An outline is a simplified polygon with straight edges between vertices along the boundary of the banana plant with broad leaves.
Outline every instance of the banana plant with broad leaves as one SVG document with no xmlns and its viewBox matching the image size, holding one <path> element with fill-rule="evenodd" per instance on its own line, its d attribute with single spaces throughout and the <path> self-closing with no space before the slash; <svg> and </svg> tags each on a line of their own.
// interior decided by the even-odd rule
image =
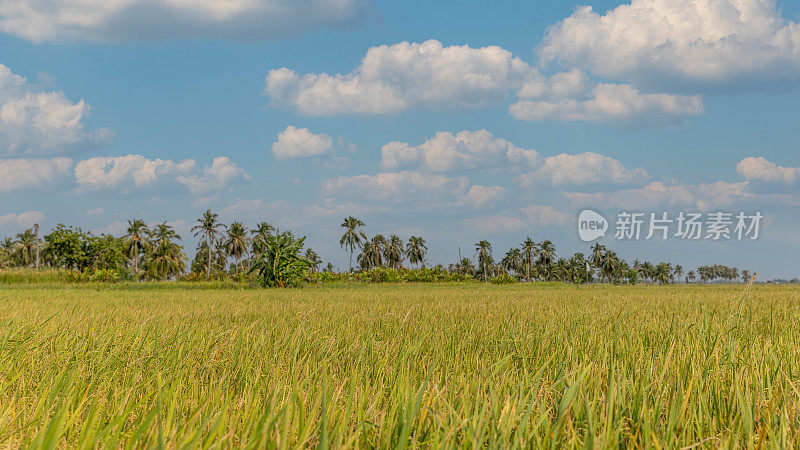
<svg viewBox="0 0 800 450">
<path fill-rule="evenodd" d="M 269 287 L 290 287 L 300 285 L 307 274 L 312 263 L 302 254 L 305 238 L 295 238 L 289 231 L 272 235 L 259 236 L 255 239 L 262 240 L 258 244 L 259 251 L 255 256 L 253 264 L 248 273 L 256 272 L 263 285 Z"/>
</svg>

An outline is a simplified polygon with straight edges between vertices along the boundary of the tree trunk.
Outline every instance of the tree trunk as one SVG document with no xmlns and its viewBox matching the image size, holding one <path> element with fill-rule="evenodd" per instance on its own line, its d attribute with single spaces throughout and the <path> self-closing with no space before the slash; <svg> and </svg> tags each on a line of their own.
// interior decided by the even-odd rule
<svg viewBox="0 0 800 450">
<path fill-rule="evenodd" d="M 212 257 L 211 245 L 210 238 L 207 237 L 208 254 L 207 269 L 207 278 L 210 278 L 210 272 Z"/>
<path fill-rule="evenodd" d="M 36 252 L 35 268 L 38 270 L 40 266 L 40 249 L 38 235 L 39 237 L 39 225 L 38 223 L 34 225 L 35 234 Z"/>
</svg>

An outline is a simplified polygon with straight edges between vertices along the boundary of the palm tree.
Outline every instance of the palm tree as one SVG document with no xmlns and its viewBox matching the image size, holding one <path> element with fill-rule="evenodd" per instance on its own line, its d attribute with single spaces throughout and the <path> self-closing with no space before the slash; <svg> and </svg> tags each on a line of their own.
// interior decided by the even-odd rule
<svg viewBox="0 0 800 450">
<path fill-rule="evenodd" d="M 150 263 L 150 272 L 152 276 L 163 279 L 168 278 L 176 278 L 182 274 L 186 268 L 186 262 L 182 247 L 174 241 L 182 239 L 175 231 L 173 227 L 165 222 L 157 225 L 153 231 L 153 244 L 152 257 Z"/>
<path fill-rule="evenodd" d="M 191 230 L 194 234 L 195 237 L 202 236 L 206 241 L 208 249 L 208 259 L 206 271 L 206 277 L 210 276 L 211 265 L 212 261 L 212 248 L 217 238 L 217 236 L 225 230 L 225 225 L 218 222 L 218 214 L 210 212 L 212 210 L 207 210 L 201 217 L 197 219 L 197 224 Z"/>
<path fill-rule="evenodd" d="M 383 254 L 385 253 L 385 249 L 387 245 L 387 240 L 382 234 L 378 234 L 373 237 L 372 242 L 372 252 L 370 253 L 371 261 L 373 267 L 378 267 L 383 266 Z"/>
<path fill-rule="evenodd" d="M 227 232 L 227 237 L 225 245 L 228 254 L 236 259 L 236 264 L 240 266 L 240 271 L 244 271 L 240 263 L 240 259 L 247 253 L 251 241 L 247 234 L 249 233 L 243 223 L 236 221 L 231 224 Z"/>
<path fill-rule="evenodd" d="M 684 273 L 684 270 L 682 266 L 680 265 L 676 265 L 673 271 L 673 275 L 677 278 L 679 279 Z"/>
<path fill-rule="evenodd" d="M 528 236 L 521 246 L 522 250 L 522 259 L 526 269 L 526 281 L 530 281 L 530 271 L 538 252 L 538 247 L 536 243 Z"/>
<path fill-rule="evenodd" d="M 30 266 L 34 260 L 35 254 L 35 250 L 37 246 L 37 240 L 33 229 L 27 229 L 23 233 L 16 234 L 15 252 L 19 261 L 21 266 L 26 267 Z"/>
<path fill-rule="evenodd" d="M 742 280 L 744 283 L 748 283 L 750 279 L 751 275 L 749 271 L 750 270 L 742 270 L 741 275 Z"/>
<path fill-rule="evenodd" d="M 450 266 L 451 272 L 455 272 L 459 273 L 463 275 L 474 275 L 476 271 L 473 262 L 468 258 L 464 258 L 456 264 Z"/>
<path fill-rule="evenodd" d="M 640 272 L 642 277 L 645 281 L 647 283 L 653 276 L 654 272 L 654 268 L 652 264 L 648 262 L 645 262 L 641 264 L 640 268 Z"/>
<path fill-rule="evenodd" d="M 133 271 L 135 277 L 138 272 L 138 267 L 140 256 L 140 252 L 146 253 L 149 243 L 150 231 L 144 221 L 140 219 L 136 219 L 132 220 L 128 220 L 127 234 L 124 239 L 127 249 L 128 256 L 133 262 Z"/>
<path fill-rule="evenodd" d="M 425 267 L 425 257 L 428 250 L 425 240 L 421 237 L 411 236 L 406 247 L 406 253 L 411 264 L 421 265 L 424 270 Z"/>
<path fill-rule="evenodd" d="M 490 243 L 486 240 L 482 240 L 477 243 L 475 248 L 478 253 L 478 261 L 483 270 L 484 281 L 488 280 L 488 268 L 493 264 L 491 252 L 492 252 L 492 247 Z"/>
<path fill-rule="evenodd" d="M 592 245 L 589 261 L 600 273 L 600 282 L 602 283 L 604 279 L 604 276 L 602 268 L 605 264 L 606 254 L 607 250 L 606 247 L 598 243 L 596 243 L 593 247 Z"/>
<path fill-rule="evenodd" d="M 312 273 L 319 271 L 319 267 L 322 263 L 322 260 L 316 252 L 310 248 L 308 248 L 305 254 L 305 258 L 309 263 L 309 267 Z"/>
<path fill-rule="evenodd" d="M 255 229 L 251 230 L 251 234 L 253 234 L 252 245 L 252 253 L 257 254 L 261 252 L 263 245 L 266 241 L 267 236 L 269 236 L 276 232 L 276 228 L 270 224 L 262 221 L 256 225 Z"/>
<path fill-rule="evenodd" d="M 655 269 L 655 279 L 661 284 L 669 284 L 672 277 L 672 269 L 671 264 L 667 263 L 659 263 Z"/>
<path fill-rule="evenodd" d="M 547 278 L 549 277 L 550 266 L 556 256 L 555 250 L 555 246 L 550 240 L 545 240 L 540 244 L 539 251 L 539 259 L 537 263 L 542 269 L 542 272 L 546 274 Z"/>
<path fill-rule="evenodd" d="M 384 255 L 387 262 L 393 269 L 400 269 L 405 256 L 404 244 L 398 235 L 392 234 L 390 237 L 384 249 Z"/>
<path fill-rule="evenodd" d="M 349 249 L 350 256 L 349 263 L 349 272 L 352 272 L 352 261 L 353 253 L 356 247 L 361 245 L 363 241 L 366 241 L 366 235 L 358 228 L 365 226 L 364 222 L 352 216 L 346 217 L 341 225 L 341 227 L 346 229 L 340 240 L 340 247 Z"/>
<path fill-rule="evenodd" d="M 521 269 L 522 254 L 519 248 L 510 248 L 504 257 L 501 262 L 506 269 L 507 270 L 511 270 L 518 274 L 521 272 L 520 267 Z"/>
</svg>

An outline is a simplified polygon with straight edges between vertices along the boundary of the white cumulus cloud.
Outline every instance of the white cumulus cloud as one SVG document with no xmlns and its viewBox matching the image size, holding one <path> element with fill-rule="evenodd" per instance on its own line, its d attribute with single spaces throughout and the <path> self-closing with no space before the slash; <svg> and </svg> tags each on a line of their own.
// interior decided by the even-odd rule
<svg viewBox="0 0 800 450">
<path fill-rule="evenodd" d="M 371 0 L 102 0 L 0 0 L 0 31 L 38 43 L 43 41 L 64 42 L 80 41 L 119 42 L 211 37 L 252 41 L 286 38 L 321 29 L 338 29 L 357 26 L 375 17 L 376 13 Z"/>
<path fill-rule="evenodd" d="M 70 176 L 73 163 L 71 159 L 62 157 L 50 159 L 0 159 L 0 192 L 5 192 L 29 189 L 43 189 L 56 184 Z"/>
<path fill-rule="evenodd" d="M 223 156 L 215 158 L 210 166 L 206 166 L 200 174 L 180 175 L 176 178 L 178 182 L 188 187 L 193 194 L 206 194 L 219 191 L 224 188 L 236 182 L 249 180 L 250 176 L 240 167 L 228 158 Z"/>
<path fill-rule="evenodd" d="M 411 168 L 434 172 L 446 172 L 467 169 L 484 169 L 502 167 L 507 167 L 511 164 L 527 167 L 535 167 L 541 162 L 537 150 L 523 149 L 515 146 L 507 140 L 495 137 L 487 130 L 465 131 L 456 133 L 440 132 L 416 147 L 404 142 L 391 142 L 382 147 L 382 167 L 386 169 Z"/>
<path fill-rule="evenodd" d="M 357 197 L 369 200 L 390 201 L 400 203 L 421 203 L 432 204 L 444 201 L 456 201 L 468 191 L 469 183 L 465 177 L 452 178 L 441 174 L 431 174 L 413 171 L 401 171 L 399 172 L 383 172 L 372 175 L 343 176 L 323 181 L 322 189 L 324 194 L 352 197 Z"/>
<path fill-rule="evenodd" d="M 329 136 L 325 134 L 314 134 L 306 128 L 297 128 L 293 126 L 288 126 L 285 130 L 278 135 L 277 141 L 272 144 L 272 151 L 276 159 L 282 160 L 315 157 L 325 155 L 333 150 L 333 139 Z"/>
<path fill-rule="evenodd" d="M 800 167 L 787 167 L 779 166 L 763 157 L 746 157 L 737 164 L 737 172 L 747 180 L 769 183 L 775 183 L 789 186 L 793 186 L 800 178 Z"/>
<path fill-rule="evenodd" d="M 724 85 L 743 86 L 800 79 L 800 25 L 783 18 L 775 0 L 634 0 L 599 15 L 589 6 L 578 7 L 572 15 L 549 29 L 541 47 L 542 61 L 557 61 L 563 65 L 580 68 L 600 76 L 629 80 L 648 86 L 682 86 L 695 90 L 706 88 L 720 89 Z"/>
<path fill-rule="evenodd" d="M 465 197 L 465 202 L 476 209 L 495 204 L 503 200 L 507 194 L 507 190 L 500 186 L 489 186 L 473 185 L 470 188 Z"/>
<path fill-rule="evenodd" d="M 615 207 L 628 210 L 644 210 L 656 207 L 687 207 L 702 210 L 729 207 L 745 202 L 770 199 L 768 196 L 758 196 L 748 191 L 748 182 L 733 183 L 722 181 L 710 183 L 700 183 L 696 185 L 682 184 L 667 184 L 657 181 L 642 187 L 611 192 L 596 193 L 568 192 L 563 194 L 578 206 L 607 207 Z M 780 197 L 771 197 L 775 200 L 786 200 Z"/>
<path fill-rule="evenodd" d="M 560 186 L 599 185 L 620 185 L 642 183 L 648 179 L 648 173 L 643 168 L 628 169 L 620 161 L 610 157 L 592 152 L 587 152 L 579 154 L 562 154 L 545 158 L 542 166 L 534 171 L 518 175 L 514 180 L 525 187 L 540 184 Z"/>
<path fill-rule="evenodd" d="M 0 215 L 0 229 L 3 229 L 13 231 L 21 231 L 32 226 L 37 223 L 41 223 L 44 219 L 45 215 L 38 211 L 28 211 L 19 214 L 11 213 Z"/>
<path fill-rule="evenodd" d="M 655 93 L 646 94 L 627 84 L 619 84 L 599 83 L 584 94 L 573 97 L 565 97 L 565 93 L 534 100 L 530 99 L 521 100 L 510 106 L 509 110 L 513 117 L 521 120 L 532 121 L 557 120 L 557 121 L 622 122 L 637 126 L 653 126 L 678 125 L 684 122 L 687 117 L 701 114 L 704 110 L 702 98 L 698 96 L 691 96 Z M 577 93 L 570 91 L 570 96 Z"/>
<path fill-rule="evenodd" d="M 88 188 L 107 188 L 128 187 L 132 186 L 138 188 L 153 185 L 162 177 L 191 172 L 197 166 L 194 160 L 188 159 L 177 163 L 170 160 L 155 159 L 151 160 L 139 155 L 125 155 L 127 156 L 95 157 L 77 162 L 74 172 L 76 180 L 80 186 Z"/>
<path fill-rule="evenodd" d="M 558 210 L 552 206 L 546 205 L 528 205 L 522 208 L 522 214 L 527 218 L 528 222 L 543 226 L 562 226 L 572 223 L 576 217 Z"/>
<path fill-rule="evenodd" d="M 81 189 L 120 189 L 127 192 L 132 188 L 144 188 L 166 181 L 176 182 L 184 186 L 195 195 L 207 194 L 217 192 L 239 181 L 250 179 L 245 171 L 225 156 L 215 158 L 212 163 L 201 170 L 192 158 L 177 162 L 171 160 L 149 159 L 140 155 L 127 155 L 125 156 L 95 157 L 76 163 L 74 172 L 77 183 Z"/>
<path fill-rule="evenodd" d="M 506 50 L 496 46 L 473 48 L 466 46 L 444 46 L 437 40 L 429 40 L 422 43 L 403 42 L 389 46 L 370 47 L 358 68 L 347 74 L 299 74 L 287 68 L 274 69 L 266 76 L 266 92 L 274 103 L 287 105 L 308 116 L 325 116 L 345 114 L 389 114 L 413 108 L 439 109 L 480 107 L 501 103 L 508 97 L 509 90 L 521 86 L 534 70 L 529 65 Z"/>
<path fill-rule="evenodd" d="M 75 102 L 68 100 L 62 91 L 41 91 L 28 84 L 24 78 L 11 72 L 9 68 L 0 63 L 0 155 L 39 155 L 63 153 L 79 144 L 89 141 L 102 141 L 109 137 L 110 131 L 103 129 L 96 132 L 88 132 L 84 127 L 84 120 L 89 112 L 89 105 L 82 100 Z"/>
</svg>

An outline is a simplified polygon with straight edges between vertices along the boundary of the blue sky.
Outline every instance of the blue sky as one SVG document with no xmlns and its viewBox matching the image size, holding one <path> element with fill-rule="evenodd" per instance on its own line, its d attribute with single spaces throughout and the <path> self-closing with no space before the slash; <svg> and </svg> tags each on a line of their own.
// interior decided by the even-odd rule
<svg viewBox="0 0 800 450">
<path fill-rule="evenodd" d="M 266 221 L 304 235 L 325 260 L 344 266 L 347 254 L 336 245 L 341 217 L 353 214 L 367 221 L 367 233 L 421 234 L 430 242 L 430 262 L 450 263 L 481 239 L 491 240 L 497 257 L 527 236 L 555 241 L 560 255 L 589 249 L 577 236 L 574 218 L 586 206 L 602 212 L 612 220 L 619 211 L 760 211 L 766 216 L 758 241 L 603 241 L 628 259 L 669 260 L 687 266 L 721 263 L 764 272 L 767 277 L 797 276 L 800 164 L 797 127 L 800 108 L 800 3 L 759 0 L 642 0 L 630 2 L 483 1 L 393 2 L 362 0 L 206 0 L 188 3 L 175 0 L 112 0 L 98 13 L 87 0 L 0 0 L 0 235 L 17 233 L 36 220 L 46 227 L 62 222 L 119 235 L 130 217 L 174 223 L 191 255 L 195 243 L 187 228 L 208 207 L 227 220 Z"/>
</svg>

